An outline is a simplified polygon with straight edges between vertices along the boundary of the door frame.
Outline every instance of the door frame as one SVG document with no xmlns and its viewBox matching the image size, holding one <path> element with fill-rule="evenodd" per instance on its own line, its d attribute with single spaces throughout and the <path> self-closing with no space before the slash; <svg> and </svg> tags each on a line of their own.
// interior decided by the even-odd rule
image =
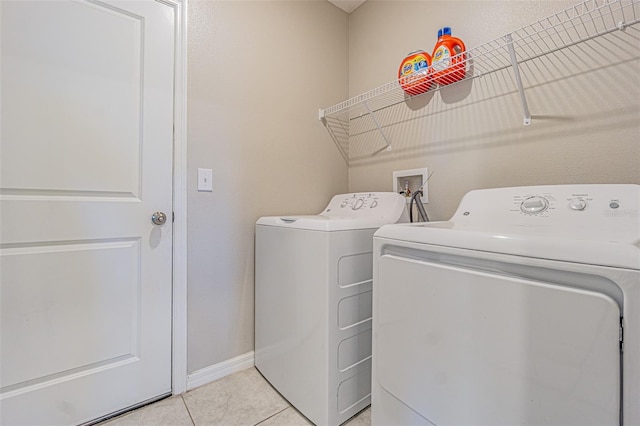
<svg viewBox="0 0 640 426">
<path fill-rule="evenodd" d="M 187 217 L 187 96 L 187 0 L 154 0 L 174 8 L 175 28 L 174 113 L 173 172 L 173 211 L 174 215 L 173 230 L 172 307 L 172 394 L 177 395 L 186 392 L 187 388 Z"/>
</svg>

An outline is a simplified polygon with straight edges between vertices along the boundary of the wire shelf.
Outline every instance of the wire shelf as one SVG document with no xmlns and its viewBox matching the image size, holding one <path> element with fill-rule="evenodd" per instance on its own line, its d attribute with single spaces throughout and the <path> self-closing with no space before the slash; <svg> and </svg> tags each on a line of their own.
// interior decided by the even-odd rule
<svg viewBox="0 0 640 426">
<path fill-rule="evenodd" d="M 522 99 L 526 125 L 530 118 L 519 74 L 518 64 L 552 53 L 564 48 L 640 23 L 640 0 L 586 0 L 574 6 L 501 37 L 468 50 L 451 58 L 453 63 L 459 62 L 451 72 L 452 77 L 459 66 L 465 69 L 464 79 L 452 78 L 450 84 L 454 84 L 512 67 Z M 319 118 L 329 127 L 329 123 L 339 123 L 342 129 L 345 125 L 345 121 L 368 114 L 375 120 L 375 111 L 404 102 L 410 97 L 404 92 L 397 79 L 388 83 L 340 103 L 324 109 L 320 109 Z M 439 91 L 442 85 L 433 85 L 429 92 Z M 348 147 L 342 146 L 340 152 L 348 157 Z M 378 125 L 378 127 L 390 150 L 390 143 Z"/>
</svg>

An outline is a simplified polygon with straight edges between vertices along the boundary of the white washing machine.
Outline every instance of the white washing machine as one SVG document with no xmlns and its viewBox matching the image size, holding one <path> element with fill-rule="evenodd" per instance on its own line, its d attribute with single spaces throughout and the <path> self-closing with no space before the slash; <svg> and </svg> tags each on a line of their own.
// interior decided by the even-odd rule
<svg viewBox="0 0 640 426">
<path fill-rule="evenodd" d="M 375 232 L 374 243 L 372 425 L 640 425 L 640 185 L 563 185 L 506 188 L 472 191 L 465 196 L 451 220 L 424 224 L 388 225 Z"/>
<path fill-rule="evenodd" d="M 371 380 L 371 350 L 372 256 L 373 233 L 382 225 L 407 220 L 405 197 L 394 193 L 355 193 L 335 196 L 324 210 L 316 216 L 262 217 L 256 224 L 255 314 L 255 364 L 264 377 L 300 412 L 317 425 L 339 425 L 370 404 Z"/>
</svg>

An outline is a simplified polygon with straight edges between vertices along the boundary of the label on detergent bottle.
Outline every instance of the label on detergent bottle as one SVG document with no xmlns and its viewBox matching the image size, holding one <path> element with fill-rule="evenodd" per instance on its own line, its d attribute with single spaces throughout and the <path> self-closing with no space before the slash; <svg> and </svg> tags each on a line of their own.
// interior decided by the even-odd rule
<svg viewBox="0 0 640 426">
<path fill-rule="evenodd" d="M 426 53 L 416 53 L 405 60 L 405 61 L 402 65 L 402 75 L 404 76 L 412 74 L 416 74 L 422 72 L 422 71 L 426 72 L 428 67 L 428 62 L 426 57 Z"/>
<path fill-rule="evenodd" d="M 448 68 L 451 64 L 451 53 L 449 49 L 445 46 L 439 46 L 434 53 L 432 66 L 435 72 L 442 71 Z"/>
<path fill-rule="evenodd" d="M 399 81 L 403 89 L 410 95 L 416 95 L 428 91 L 432 83 L 429 66 L 431 65 L 431 57 L 425 52 L 419 50 L 408 55 L 401 64 L 398 74 Z"/>
<path fill-rule="evenodd" d="M 466 64 L 465 45 L 461 39 L 451 36 L 451 27 L 444 27 L 438 31 L 438 40 L 434 48 L 433 54 L 432 73 L 433 80 L 442 86 L 461 80 L 465 77 L 466 71 Z"/>
</svg>

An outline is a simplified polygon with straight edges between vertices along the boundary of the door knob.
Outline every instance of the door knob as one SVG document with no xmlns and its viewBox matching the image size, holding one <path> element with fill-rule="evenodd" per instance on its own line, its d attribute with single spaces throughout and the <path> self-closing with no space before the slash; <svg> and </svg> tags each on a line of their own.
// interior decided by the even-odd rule
<svg viewBox="0 0 640 426">
<path fill-rule="evenodd" d="M 165 224 L 167 218 L 165 213 L 161 212 L 156 212 L 152 215 L 151 219 L 154 225 L 161 225 Z"/>
</svg>

